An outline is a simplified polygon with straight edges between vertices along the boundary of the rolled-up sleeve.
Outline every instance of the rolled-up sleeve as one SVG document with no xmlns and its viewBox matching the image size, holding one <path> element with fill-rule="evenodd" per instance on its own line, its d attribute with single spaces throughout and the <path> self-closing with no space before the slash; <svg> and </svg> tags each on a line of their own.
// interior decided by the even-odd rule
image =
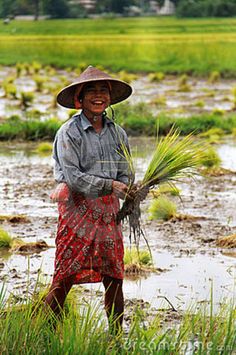
<svg viewBox="0 0 236 355">
<path fill-rule="evenodd" d="M 54 158 L 58 163 L 62 172 L 65 181 L 68 185 L 71 190 L 84 194 L 84 195 L 96 198 L 97 197 L 109 194 L 112 192 L 112 179 L 108 179 L 89 174 L 81 170 L 80 165 L 80 159 L 78 149 L 78 144 L 70 134 L 65 130 L 61 130 L 63 131 L 59 131 L 54 144 Z"/>
</svg>

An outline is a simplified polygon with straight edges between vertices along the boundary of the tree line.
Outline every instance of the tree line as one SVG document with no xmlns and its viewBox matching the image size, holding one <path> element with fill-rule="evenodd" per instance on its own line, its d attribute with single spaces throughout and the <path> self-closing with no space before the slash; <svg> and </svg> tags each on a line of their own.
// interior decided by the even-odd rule
<svg viewBox="0 0 236 355">
<path fill-rule="evenodd" d="M 19 15 L 33 15 L 36 20 L 39 15 L 46 15 L 52 18 L 75 18 L 88 16 L 89 12 L 81 5 L 79 0 L 0 0 L 0 17 L 3 18 L 9 17 L 10 18 Z M 229 17 L 236 16 L 236 0 L 171 0 L 176 6 L 176 15 L 179 17 Z M 140 9 L 140 15 L 150 14 L 151 9 L 150 4 L 150 0 L 99 0 L 95 1 L 95 6 L 92 12 L 98 14 L 109 13 L 127 15 L 128 10 L 131 6 L 135 6 Z M 164 0 L 156 0 L 156 4 L 160 6 L 164 5 Z"/>
</svg>

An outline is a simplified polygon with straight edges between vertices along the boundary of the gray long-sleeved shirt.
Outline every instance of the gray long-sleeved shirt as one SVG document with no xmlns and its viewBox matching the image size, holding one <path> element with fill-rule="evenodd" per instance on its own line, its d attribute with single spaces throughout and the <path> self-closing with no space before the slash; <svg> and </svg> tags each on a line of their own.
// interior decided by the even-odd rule
<svg viewBox="0 0 236 355">
<path fill-rule="evenodd" d="M 112 189 L 112 181 L 117 180 L 122 182 L 128 184 L 132 176 L 129 170 L 128 164 L 125 159 L 121 156 L 121 141 L 129 148 L 127 136 L 124 130 L 106 117 L 103 118 L 103 130 L 98 134 L 94 129 L 92 125 L 83 113 L 74 116 L 62 126 L 58 131 L 54 142 L 53 157 L 55 159 L 54 174 L 56 182 L 66 182 L 70 188 L 72 190 L 94 198 L 111 193 Z"/>
</svg>

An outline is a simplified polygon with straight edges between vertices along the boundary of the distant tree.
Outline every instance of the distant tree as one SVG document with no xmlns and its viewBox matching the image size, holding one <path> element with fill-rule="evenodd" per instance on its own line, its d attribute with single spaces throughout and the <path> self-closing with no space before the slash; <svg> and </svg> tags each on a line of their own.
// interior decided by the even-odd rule
<svg viewBox="0 0 236 355">
<path fill-rule="evenodd" d="M 236 0 L 179 0 L 177 7 L 177 16 L 182 17 L 229 17 L 236 16 Z"/>
<path fill-rule="evenodd" d="M 16 11 L 16 1 L 14 0 L 0 0 L 0 16 L 1 18 L 5 18 L 10 16 L 14 16 Z"/>
<path fill-rule="evenodd" d="M 136 3 L 138 1 L 132 0 L 98 0 L 96 6 L 96 10 L 99 12 L 109 12 L 120 13 L 120 14 L 124 13 L 126 7 L 130 6 Z"/>
<path fill-rule="evenodd" d="M 34 4 L 34 19 L 37 20 L 38 20 L 39 14 L 40 0 L 33 0 Z"/>
<path fill-rule="evenodd" d="M 43 5 L 44 13 L 45 13 L 49 15 L 53 18 L 65 18 L 69 16 L 69 4 L 67 0 L 43 0 Z"/>
</svg>

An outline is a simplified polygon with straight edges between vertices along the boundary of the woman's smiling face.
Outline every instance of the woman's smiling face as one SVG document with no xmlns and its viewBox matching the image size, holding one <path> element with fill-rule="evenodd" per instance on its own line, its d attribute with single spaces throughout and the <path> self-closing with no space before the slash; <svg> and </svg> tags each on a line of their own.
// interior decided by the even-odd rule
<svg viewBox="0 0 236 355">
<path fill-rule="evenodd" d="M 83 109 L 85 113 L 96 116 L 97 115 L 101 115 L 110 104 L 110 91 L 108 85 L 105 81 L 96 81 L 84 85 L 84 86 L 82 90 L 82 94 L 80 100 L 82 100 L 81 103 L 82 109 Z"/>
</svg>

